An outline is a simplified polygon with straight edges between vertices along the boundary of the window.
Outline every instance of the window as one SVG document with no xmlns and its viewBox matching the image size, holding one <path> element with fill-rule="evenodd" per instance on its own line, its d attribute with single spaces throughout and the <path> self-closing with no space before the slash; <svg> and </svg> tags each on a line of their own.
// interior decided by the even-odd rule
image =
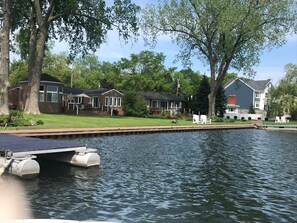
<svg viewBox="0 0 297 223">
<path fill-rule="evenodd" d="M 159 104 L 158 101 L 152 101 L 152 107 L 155 108 L 159 108 Z"/>
<path fill-rule="evenodd" d="M 40 86 L 39 89 L 39 102 L 44 102 L 44 86 Z"/>
<path fill-rule="evenodd" d="M 94 96 L 93 98 L 92 96 L 92 107 L 97 108 L 98 108 L 98 96 Z"/>
<path fill-rule="evenodd" d="M 105 106 L 108 106 L 109 104 L 109 97 L 105 97 Z"/>
<path fill-rule="evenodd" d="M 113 99 L 113 104 L 116 108 L 117 104 L 117 98 L 115 96 Z"/>
<path fill-rule="evenodd" d="M 118 97 L 117 104 L 118 107 L 121 107 L 121 97 Z"/>
<path fill-rule="evenodd" d="M 255 95 L 256 98 L 260 98 L 260 93 L 258 92 L 256 92 Z"/>
<path fill-rule="evenodd" d="M 255 108 L 259 108 L 260 107 L 259 103 L 256 103 L 255 106 Z"/>
<path fill-rule="evenodd" d="M 47 87 L 47 102 L 54 102 L 54 103 L 58 102 L 58 88 L 57 86 L 49 85 Z"/>
</svg>

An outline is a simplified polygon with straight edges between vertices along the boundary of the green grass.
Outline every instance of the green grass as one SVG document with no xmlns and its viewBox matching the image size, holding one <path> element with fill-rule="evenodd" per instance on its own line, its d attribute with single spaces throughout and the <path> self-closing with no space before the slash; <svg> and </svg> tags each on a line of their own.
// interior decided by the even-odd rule
<svg viewBox="0 0 297 223">
<path fill-rule="evenodd" d="M 178 126 L 193 125 L 192 119 L 191 117 L 187 118 L 179 119 L 177 123 L 175 124 L 171 122 L 171 119 L 153 118 L 125 117 L 127 116 L 91 116 L 56 114 L 42 114 L 40 115 L 24 115 L 25 118 L 37 121 L 38 120 L 42 120 L 44 124 L 42 125 L 33 126 L 11 127 L 7 127 L 6 129 L 14 130 L 15 129 L 39 129 L 62 128 L 97 128 L 120 127 L 126 127 L 149 126 Z M 227 122 L 213 122 L 212 125 L 235 124 L 250 124 L 250 121 L 241 122 L 239 119 L 235 122 L 231 122 L 228 120 L 224 120 Z"/>
</svg>

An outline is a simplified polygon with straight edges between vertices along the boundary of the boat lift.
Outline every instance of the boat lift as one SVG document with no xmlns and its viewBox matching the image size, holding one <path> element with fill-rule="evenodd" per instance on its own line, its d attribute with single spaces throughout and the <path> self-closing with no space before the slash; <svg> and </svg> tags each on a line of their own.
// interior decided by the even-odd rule
<svg viewBox="0 0 297 223">
<path fill-rule="evenodd" d="M 88 148 L 80 143 L 67 141 L 48 139 L 43 139 L 28 137 L 18 136 L 7 134 L 0 134 L 0 175 L 4 172 L 24 178 L 33 178 L 38 176 L 40 169 L 38 162 L 34 159 L 38 157 L 59 161 L 82 167 L 100 166 L 100 157 L 95 149 Z"/>
</svg>

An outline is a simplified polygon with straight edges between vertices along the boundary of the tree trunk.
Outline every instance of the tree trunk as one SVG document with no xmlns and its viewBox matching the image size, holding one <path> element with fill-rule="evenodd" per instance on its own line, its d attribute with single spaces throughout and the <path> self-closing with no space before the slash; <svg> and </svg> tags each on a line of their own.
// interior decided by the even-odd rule
<svg viewBox="0 0 297 223">
<path fill-rule="evenodd" d="M 29 64 L 28 71 L 28 81 L 27 98 L 24 111 L 28 114 L 40 114 L 39 105 L 38 105 L 40 81 L 44 56 L 44 52 L 46 39 L 47 35 L 47 27 L 40 27 L 39 33 L 36 39 L 36 32 L 30 31 L 32 32 L 30 40 Z"/>
<path fill-rule="evenodd" d="M 1 32 L 0 36 L 1 42 L 0 46 L 1 48 L 0 72 L 0 115 L 7 115 L 9 114 L 8 101 L 8 92 L 9 82 L 8 78 L 9 66 L 9 44 L 10 22 L 10 0 L 3 0 L 3 20 Z"/>
<path fill-rule="evenodd" d="M 215 95 L 216 97 L 216 92 L 214 92 L 214 88 L 212 87 L 211 86 L 211 91 L 209 95 L 208 94 L 209 105 L 209 109 L 208 107 L 209 113 L 208 115 L 211 117 L 214 117 L 216 115 L 215 112 L 215 105 L 216 99 Z"/>
</svg>

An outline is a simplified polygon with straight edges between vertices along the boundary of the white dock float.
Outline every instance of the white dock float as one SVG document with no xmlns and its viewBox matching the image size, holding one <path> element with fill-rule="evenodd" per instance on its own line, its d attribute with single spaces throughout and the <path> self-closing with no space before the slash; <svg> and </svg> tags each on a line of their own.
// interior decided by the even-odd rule
<svg viewBox="0 0 297 223">
<path fill-rule="evenodd" d="M 100 156 L 96 153 L 96 149 L 91 149 L 79 143 L 75 142 L 57 140 L 26 137 L 4 134 L 0 134 L 0 173 L 5 172 L 24 178 L 33 178 L 39 175 L 40 169 L 38 162 L 33 159 L 40 157 L 59 161 L 82 167 L 100 166 Z"/>
</svg>

